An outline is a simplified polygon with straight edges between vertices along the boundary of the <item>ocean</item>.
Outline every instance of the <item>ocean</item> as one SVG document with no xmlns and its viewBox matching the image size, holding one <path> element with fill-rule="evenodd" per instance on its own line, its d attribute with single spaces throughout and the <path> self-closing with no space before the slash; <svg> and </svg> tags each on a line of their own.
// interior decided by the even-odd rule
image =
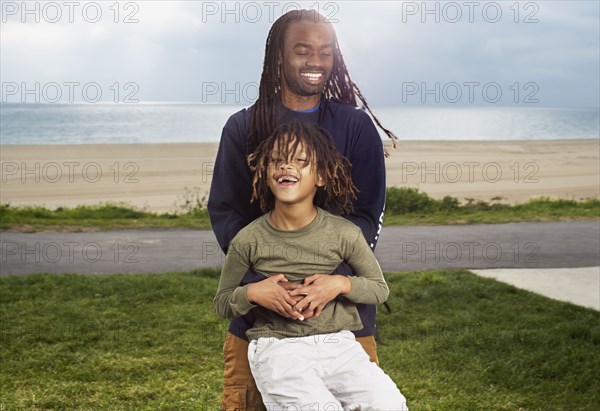
<svg viewBox="0 0 600 411">
<path fill-rule="evenodd" d="M 41 144 L 146 143 L 218 142 L 223 126 L 230 115 L 243 108 L 239 106 L 182 103 L 92 104 L 37 104 L 3 103 L 0 107 L 0 144 L 14 144 L 18 145 Z M 600 109 L 517 107 L 373 107 L 373 110 L 385 127 L 393 131 L 403 140 L 546 140 L 569 139 L 600 139 Z"/>
</svg>

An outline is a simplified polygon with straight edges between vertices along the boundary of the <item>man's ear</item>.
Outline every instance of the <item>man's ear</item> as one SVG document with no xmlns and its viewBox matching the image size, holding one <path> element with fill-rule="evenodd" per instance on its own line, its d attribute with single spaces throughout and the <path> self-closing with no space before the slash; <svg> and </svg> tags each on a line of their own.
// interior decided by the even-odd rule
<svg viewBox="0 0 600 411">
<path fill-rule="evenodd" d="M 325 185 L 325 178 L 322 177 L 324 176 L 319 176 L 317 179 L 317 184 L 316 182 L 317 187 L 324 187 Z"/>
</svg>

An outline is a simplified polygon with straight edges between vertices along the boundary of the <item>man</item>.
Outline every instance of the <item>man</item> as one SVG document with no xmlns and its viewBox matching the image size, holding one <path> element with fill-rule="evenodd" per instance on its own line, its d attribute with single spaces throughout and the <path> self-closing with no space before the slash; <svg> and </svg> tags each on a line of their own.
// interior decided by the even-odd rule
<svg viewBox="0 0 600 411">
<path fill-rule="evenodd" d="M 295 10 L 285 14 L 274 23 L 268 35 L 258 97 L 254 105 L 231 116 L 224 127 L 217 155 L 208 203 L 208 209 L 213 230 L 224 253 L 237 232 L 262 214 L 257 202 L 250 203 L 252 191 L 252 173 L 246 163 L 246 155 L 253 152 L 261 141 L 269 136 L 278 124 L 294 121 L 317 123 L 329 131 L 335 141 L 336 149 L 352 163 L 352 179 L 358 190 L 353 213 L 345 217 L 360 227 L 372 250 L 376 246 L 385 203 L 385 179 L 384 152 L 381 140 L 372 120 L 365 111 L 357 109 L 358 100 L 372 114 L 364 98 L 348 74 L 332 25 L 313 10 Z M 251 314 L 232 320 L 224 347 L 225 374 L 222 407 L 226 410 L 263 410 L 262 401 L 253 381 L 247 358 L 248 341 L 245 333 L 255 321 Z M 324 306 L 338 296 L 331 282 L 333 276 L 317 276 L 312 282 L 294 286 L 280 281 L 272 285 L 290 289 L 298 302 L 293 306 L 273 293 L 272 305 L 265 307 L 287 317 L 299 319 L 319 315 Z M 375 342 L 375 305 L 357 305 L 364 329 L 354 334 L 373 361 L 377 362 Z M 252 283 L 265 279 L 260 273 L 247 272 L 242 283 Z M 342 265 L 334 273 L 351 275 L 350 267 Z M 394 134 L 383 128 L 377 119 L 373 116 L 380 128 L 394 141 Z"/>
</svg>

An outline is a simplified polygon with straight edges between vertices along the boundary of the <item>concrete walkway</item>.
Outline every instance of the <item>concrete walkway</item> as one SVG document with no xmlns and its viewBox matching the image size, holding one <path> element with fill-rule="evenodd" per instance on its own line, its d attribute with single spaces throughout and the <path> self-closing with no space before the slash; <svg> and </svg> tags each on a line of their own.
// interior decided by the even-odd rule
<svg viewBox="0 0 600 411">
<path fill-rule="evenodd" d="M 556 300 L 568 302 L 600 311 L 600 267 L 579 267 L 581 268 L 530 269 L 525 268 L 513 269 L 470 270 L 475 274 L 511 284 L 519 288 L 534 292 Z"/>
</svg>

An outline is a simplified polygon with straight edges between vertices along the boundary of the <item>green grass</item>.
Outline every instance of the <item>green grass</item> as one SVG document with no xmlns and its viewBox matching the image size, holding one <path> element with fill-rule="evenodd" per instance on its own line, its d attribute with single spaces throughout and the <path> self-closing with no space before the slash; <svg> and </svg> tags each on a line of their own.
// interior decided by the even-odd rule
<svg viewBox="0 0 600 411">
<path fill-rule="evenodd" d="M 384 225 L 435 225 L 485 223 L 500 223 L 530 221 L 567 221 L 600 218 L 600 199 L 588 199 L 580 201 L 559 199 L 553 200 L 546 198 L 535 199 L 523 204 L 510 205 L 500 203 L 501 198 L 494 198 L 489 202 L 469 200 L 463 205 L 456 198 L 448 196 L 440 200 L 433 199 L 415 188 L 387 188 L 387 201 Z M 91 206 L 82 206 L 52 210 L 37 206 L 31 207 L 14 207 L 7 204 L 0 205 L 0 230 L 13 230 L 26 232 L 47 231 L 85 231 L 132 228 L 173 228 L 210 229 L 210 223 L 206 206 L 206 199 L 186 192 L 184 204 L 180 206 L 180 212 L 158 214 L 137 209 L 122 203 L 108 203 Z"/>
<path fill-rule="evenodd" d="M 212 300 L 218 281 L 218 270 L 203 270 L 194 272 L 139 275 L 83 276 L 75 275 L 31 275 L 0 278 L 0 409 L 5 410 L 98 410 L 218 410 L 222 373 L 222 343 L 227 323 L 213 315 Z M 412 410 L 600 410 L 600 312 L 555 301 L 462 271 L 386 273 L 392 293 L 389 302 L 393 313 L 380 309 L 378 324 L 383 342 L 379 347 L 382 366 L 394 379 L 408 399 Z"/>
<path fill-rule="evenodd" d="M 159 228 L 168 229 L 173 228 L 210 229 L 210 223 L 206 209 L 202 209 L 177 213 L 165 213 L 159 214 L 140 210 L 125 204 L 118 204 L 106 203 L 92 206 L 80 206 L 73 208 L 65 208 L 61 207 L 55 210 L 50 210 L 44 207 L 34 206 L 13 207 L 7 204 L 0 205 L 0 230 L 14 230 L 26 232 L 49 231 L 90 231 L 116 229 Z"/>
<path fill-rule="evenodd" d="M 434 199 L 416 189 L 408 188 L 387 188 L 387 195 L 386 212 L 384 218 L 384 225 L 435 225 L 458 224 L 488 224 L 529 221 L 567 221 L 600 218 L 600 199 L 584 199 L 579 201 L 563 199 L 536 198 L 521 204 L 504 204 L 501 197 L 495 197 L 488 202 L 469 199 L 462 205 L 457 198 L 447 196 L 440 200 Z"/>
</svg>

